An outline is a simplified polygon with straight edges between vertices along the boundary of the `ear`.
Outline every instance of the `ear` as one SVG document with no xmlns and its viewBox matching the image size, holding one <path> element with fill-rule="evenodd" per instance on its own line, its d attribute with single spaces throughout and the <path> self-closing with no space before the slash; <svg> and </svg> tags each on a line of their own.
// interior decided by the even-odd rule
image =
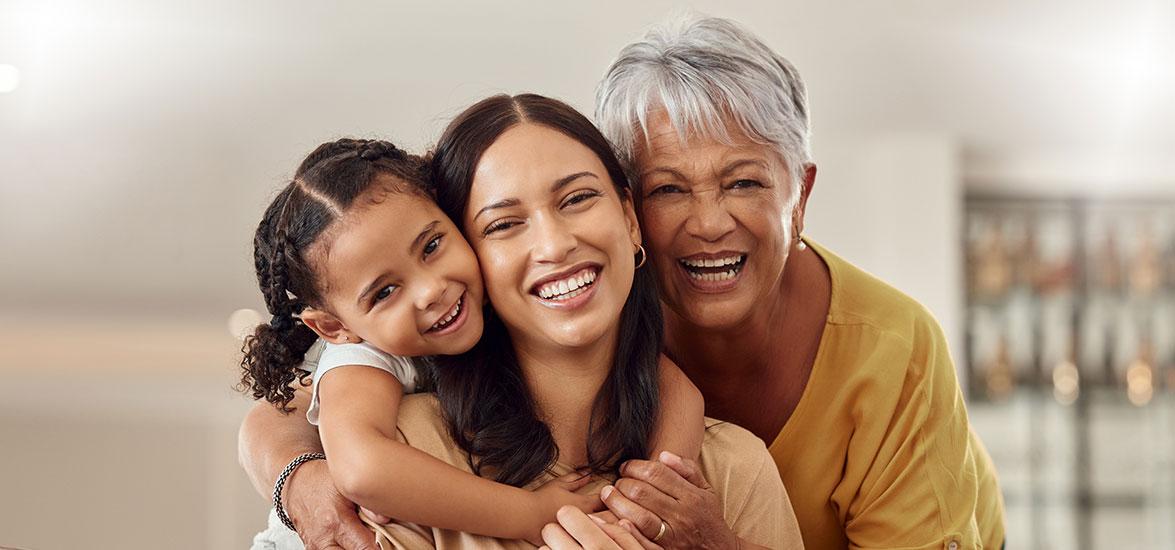
<svg viewBox="0 0 1175 550">
<path fill-rule="evenodd" d="M 808 200 L 814 187 L 817 171 L 817 165 L 809 163 L 804 165 L 804 173 L 799 191 L 800 196 L 792 215 L 792 219 L 794 232 L 794 236 L 802 235 L 804 227 L 804 219 Z"/>
<path fill-rule="evenodd" d="M 632 198 L 632 193 L 630 190 L 622 200 L 622 207 L 628 230 L 630 237 L 630 241 L 635 245 L 642 244 L 641 233 Z"/>
<path fill-rule="evenodd" d="M 343 322 L 334 315 L 326 311 L 312 308 L 305 308 L 301 314 L 301 319 L 304 324 L 325 340 L 334 344 L 362 343 L 362 339 L 348 329 Z"/>
</svg>

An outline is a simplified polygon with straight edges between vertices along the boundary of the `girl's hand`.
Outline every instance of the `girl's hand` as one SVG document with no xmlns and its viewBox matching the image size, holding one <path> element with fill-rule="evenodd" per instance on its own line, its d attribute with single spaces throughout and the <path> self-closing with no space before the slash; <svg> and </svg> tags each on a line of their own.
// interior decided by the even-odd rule
<svg viewBox="0 0 1175 550">
<path fill-rule="evenodd" d="M 590 516 L 583 511 L 572 506 L 565 506 L 557 511 L 557 523 L 550 523 L 542 529 L 543 550 L 659 550 L 660 547 L 640 538 L 622 526 L 608 523 L 595 515 Z"/>
<path fill-rule="evenodd" d="M 325 461 L 316 460 L 305 463 L 297 469 L 287 482 L 284 492 L 286 510 L 295 525 L 298 534 L 307 550 L 378 550 L 373 532 L 359 520 L 355 505 L 338 492 L 331 478 Z"/>
<path fill-rule="evenodd" d="M 533 491 L 534 501 L 530 518 L 528 522 L 526 539 L 533 544 L 539 544 L 541 540 L 541 531 L 544 525 L 556 519 L 556 513 L 564 507 L 572 507 L 585 513 L 597 512 L 604 509 L 604 504 L 595 493 L 581 494 L 575 492 L 588 484 L 591 480 L 591 476 L 578 472 L 573 472 L 547 482 Z"/>
<path fill-rule="evenodd" d="M 601 496 L 607 506 L 620 519 L 622 526 L 628 521 L 645 540 L 658 539 L 656 543 L 666 548 L 738 548 L 738 538 L 724 522 L 720 500 L 704 478 L 697 463 L 663 451 L 657 461 L 633 460 L 622 465 L 621 472 L 622 478 L 613 485 L 602 488 Z M 664 533 L 658 536 L 664 524 Z"/>
</svg>

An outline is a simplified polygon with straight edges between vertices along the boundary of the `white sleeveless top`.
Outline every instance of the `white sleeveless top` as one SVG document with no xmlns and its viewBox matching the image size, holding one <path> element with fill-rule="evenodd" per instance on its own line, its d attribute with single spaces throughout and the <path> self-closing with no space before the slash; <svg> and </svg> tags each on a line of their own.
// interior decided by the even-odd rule
<svg viewBox="0 0 1175 550">
<path fill-rule="evenodd" d="M 314 425 L 318 426 L 319 405 L 318 386 L 322 376 L 334 368 L 353 365 L 374 367 L 388 372 L 397 378 L 403 386 L 405 393 L 415 393 L 416 389 L 418 367 L 413 358 L 388 354 L 366 343 L 337 345 L 318 339 L 307 352 L 303 362 L 299 368 L 313 373 L 312 382 L 312 399 L 307 411 L 307 420 Z"/>
</svg>

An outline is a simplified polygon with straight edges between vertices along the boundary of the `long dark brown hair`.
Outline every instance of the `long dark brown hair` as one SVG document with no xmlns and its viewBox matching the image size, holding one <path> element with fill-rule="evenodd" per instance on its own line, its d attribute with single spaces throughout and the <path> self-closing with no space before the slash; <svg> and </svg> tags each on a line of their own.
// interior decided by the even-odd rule
<svg viewBox="0 0 1175 550">
<path fill-rule="evenodd" d="M 504 324 L 491 308 L 486 308 L 485 330 L 478 345 L 462 356 L 437 358 L 436 385 L 439 401 L 454 440 L 469 454 L 473 471 L 509 485 L 522 486 L 549 470 L 558 459 L 558 450 L 549 429 L 539 417 Z M 650 269 L 638 269 L 620 316 L 618 344 L 612 368 L 595 399 L 590 416 L 586 467 L 594 473 L 613 473 L 624 460 L 646 457 L 659 408 L 658 371 L 663 326 L 655 280 Z M 441 209 L 461 226 L 469 199 L 473 176 L 483 154 L 506 130 L 523 123 L 539 124 L 561 132 L 592 150 L 601 160 L 621 197 L 631 197 L 630 185 L 609 143 L 588 119 L 562 101 L 532 94 L 498 95 L 480 101 L 456 117 L 445 130 L 431 158 L 436 199 Z"/>
<path fill-rule="evenodd" d="M 342 139 L 320 145 L 300 164 L 293 179 L 276 196 L 266 210 L 254 236 L 254 263 L 259 286 L 272 319 L 246 338 L 243 348 L 241 391 L 250 392 L 255 399 L 265 399 L 284 412 L 292 411 L 288 406 L 294 395 L 291 385 L 296 379 L 303 386 L 311 373 L 297 368 L 318 336 L 297 317 L 307 307 L 323 308 L 320 281 L 306 252 L 333 222 L 345 213 L 359 197 L 379 183 L 390 192 L 415 192 L 427 196 L 427 163 L 422 157 L 408 154 L 386 141 Z"/>
</svg>

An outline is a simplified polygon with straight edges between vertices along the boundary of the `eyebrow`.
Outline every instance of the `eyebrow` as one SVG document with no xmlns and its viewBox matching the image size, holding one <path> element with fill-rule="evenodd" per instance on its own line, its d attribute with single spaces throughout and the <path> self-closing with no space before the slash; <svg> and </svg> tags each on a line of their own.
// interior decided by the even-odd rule
<svg viewBox="0 0 1175 550">
<path fill-rule="evenodd" d="M 562 177 L 554 181 L 550 189 L 552 193 L 556 192 L 577 180 L 584 177 L 599 178 L 596 174 L 590 171 L 582 171 Z M 516 198 L 510 198 L 495 202 L 484 207 L 477 212 L 473 218 L 474 222 L 481 215 L 490 210 L 507 207 L 517 206 L 521 204 L 520 200 Z"/>
<path fill-rule="evenodd" d="M 425 226 L 419 234 L 415 238 L 410 246 L 410 251 L 418 249 L 421 245 L 440 223 L 440 220 L 434 220 Z M 357 305 L 361 306 L 365 298 L 373 291 L 377 289 L 385 278 L 386 274 L 381 274 L 365 287 L 357 299 Z"/>
<path fill-rule="evenodd" d="M 756 159 L 741 159 L 733 162 L 725 166 L 719 173 L 719 177 L 725 177 L 743 167 L 748 165 L 766 168 L 766 162 Z M 683 180 L 689 180 L 683 174 L 675 169 L 667 167 L 659 167 L 643 172 L 639 177 L 643 178 L 656 173 L 666 173 L 676 178 Z"/>
</svg>

